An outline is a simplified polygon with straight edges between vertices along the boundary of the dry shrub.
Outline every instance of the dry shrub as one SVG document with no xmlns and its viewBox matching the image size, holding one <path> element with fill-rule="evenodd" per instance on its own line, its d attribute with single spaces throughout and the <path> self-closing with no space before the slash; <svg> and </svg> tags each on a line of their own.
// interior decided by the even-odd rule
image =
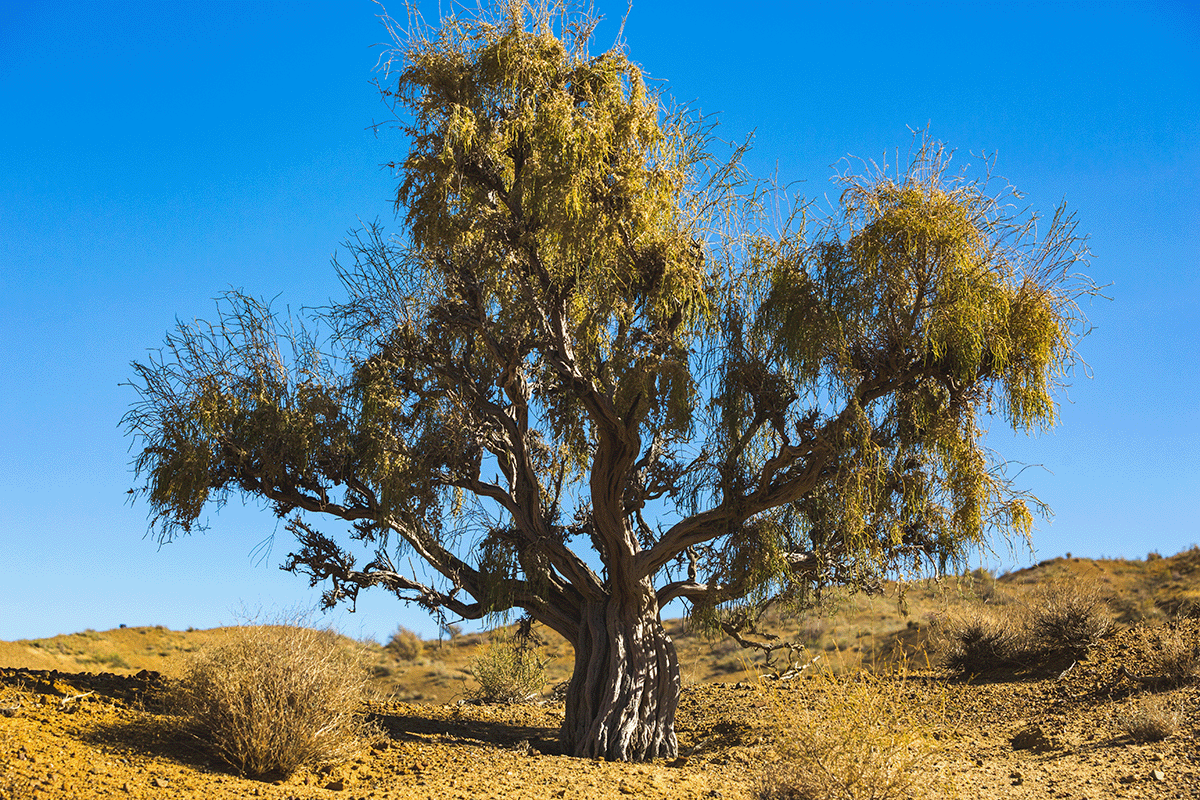
<svg viewBox="0 0 1200 800">
<path fill-rule="evenodd" d="M 1046 656 L 1065 656 L 1079 657 L 1096 644 L 1112 629 L 1112 619 L 1099 586 L 1087 581 L 1072 580 L 1053 582 L 1037 588 L 1030 599 L 1029 631 L 1033 648 Z"/>
<path fill-rule="evenodd" d="M 807 684 L 818 689 L 814 702 L 797 703 L 782 692 L 775 695 L 779 731 L 775 739 L 779 762 L 770 765 L 756 792 L 758 800 L 892 800 L 954 796 L 953 787 L 946 775 L 928 771 L 938 747 L 935 732 L 944 722 L 950 691 L 945 685 L 916 687 L 908 681 L 902 669 L 891 674 L 859 673 L 854 678 L 840 679 L 826 672 Z"/>
<path fill-rule="evenodd" d="M 304 763 L 316 766 L 338 762 L 358 751 L 361 737 L 374 733 L 362 716 L 368 677 L 362 654 L 334 633 L 289 625 L 236 627 L 225 639 L 195 655 L 173 694 L 173 704 L 190 733 L 206 743 L 216 755 L 240 774 L 258 778 L 284 778 Z"/>
<path fill-rule="evenodd" d="M 1022 612 L 1017 604 L 1008 605 L 999 613 L 986 606 L 975 606 L 947 614 L 935 621 L 941 643 L 943 665 L 959 675 L 972 675 L 1007 666 L 1029 668 L 1048 662 L 1047 667 L 1062 658 L 1079 658 L 1112 630 L 1112 618 L 1100 589 L 1095 583 L 1075 581 L 1058 581 L 1034 588 Z"/>
<path fill-rule="evenodd" d="M 935 627 L 940 643 L 942 663 L 953 672 L 963 676 L 976 675 L 1001 667 L 1022 664 L 1029 655 L 1030 644 L 1023 616 L 1009 608 L 1002 616 L 985 607 L 970 607 L 935 619 Z"/>
<path fill-rule="evenodd" d="M 401 626 L 392 636 L 385 649 L 399 660 L 408 661 L 415 661 L 423 655 L 424 645 L 422 639 L 413 631 Z"/>
<path fill-rule="evenodd" d="M 469 666 L 470 671 L 480 686 L 474 697 L 484 702 L 516 704 L 530 701 L 538 696 L 546 683 L 545 666 L 532 642 L 526 638 L 505 635 L 497 632 L 483 651 L 471 659 Z"/>
<path fill-rule="evenodd" d="M 1175 684 L 1183 684 L 1193 681 L 1200 673 L 1200 631 L 1196 627 L 1176 624 L 1168 628 L 1157 629 L 1152 633 L 1146 630 L 1142 631 L 1143 648 L 1152 674 Z"/>
<path fill-rule="evenodd" d="M 1162 696 L 1158 696 L 1145 699 L 1129 707 L 1118 723 L 1122 731 L 1139 743 L 1158 741 L 1168 738 L 1179 731 L 1183 723 L 1183 711 L 1181 705 L 1171 702 L 1169 698 Z"/>
</svg>

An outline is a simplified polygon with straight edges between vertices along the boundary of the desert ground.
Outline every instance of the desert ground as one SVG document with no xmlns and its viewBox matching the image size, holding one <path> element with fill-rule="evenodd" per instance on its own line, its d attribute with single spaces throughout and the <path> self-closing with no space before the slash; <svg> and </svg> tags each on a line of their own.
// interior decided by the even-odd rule
<svg viewBox="0 0 1200 800">
<path fill-rule="evenodd" d="M 414 798 L 784 798 L 794 771 L 816 768 L 802 756 L 814 750 L 831 762 L 893 747 L 887 769 L 907 776 L 879 797 L 1038 798 L 1200 798 L 1200 752 L 1197 748 L 1198 682 L 1160 676 L 1165 641 L 1200 643 L 1200 549 L 1172 556 L 1123 561 L 1063 557 L 994 579 L 984 573 L 910 585 L 901 604 L 893 587 L 882 597 L 845 597 L 814 614 L 769 619 L 771 631 L 804 644 L 795 663 L 808 666 L 789 680 L 772 679 L 781 669 L 726 639 L 705 639 L 674 620 L 666 624 L 679 646 L 684 686 L 677 722 L 681 756 L 674 760 L 629 765 L 560 755 L 555 737 L 563 709 L 555 694 L 572 667 L 570 648 L 544 631 L 538 634 L 548 677 L 541 697 L 519 705 L 478 703 L 470 665 L 486 642 L 484 635 L 462 635 L 403 651 L 374 642 L 356 643 L 370 663 L 373 690 L 365 708 L 379 733 L 342 764 L 301 768 L 285 780 L 265 781 L 237 776 L 180 727 L 161 701 L 192 655 L 227 633 L 130 627 L 0 644 L 0 798 Z M 964 610 L 985 607 L 1008 616 L 1036 601 L 1038 587 L 1087 583 L 1100 589 L 1113 627 L 1081 656 L 1052 663 L 1014 664 L 958 675 L 944 665 L 934 621 Z M 1135 735 L 1132 720 L 1169 717 L 1164 739 Z"/>
</svg>

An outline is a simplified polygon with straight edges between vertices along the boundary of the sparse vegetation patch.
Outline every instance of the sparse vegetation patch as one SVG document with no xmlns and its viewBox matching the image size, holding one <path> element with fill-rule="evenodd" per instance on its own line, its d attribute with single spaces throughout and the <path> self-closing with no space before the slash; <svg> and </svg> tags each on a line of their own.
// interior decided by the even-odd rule
<svg viewBox="0 0 1200 800">
<path fill-rule="evenodd" d="M 864 672 L 851 679 L 839 679 L 827 673 L 818 676 L 816 701 L 804 706 L 780 701 L 775 709 L 779 720 L 776 748 L 780 761 L 770 765 L 757 790 L 758 800 L 896 800 L 903 798 L 951 797 L 953 789 L 944 777 L 933 772 L 934 754 L 939 748 L 934 734 L 947 703 L 948 689 L 940 686 L 921 699 L 902 671 L 887 676 Z"/>
<path fill-rule="evenodd" d="M 399 660 L 406 661 L 415 661 L 422 656 L 424 649 L 423 641 L 416 633 L 404 627 L 399 627 L 387 644 L 386 649 Z"/>
<path fill-rule="evenodd" d="M 1078 657 L 1097 644 L 1112 628 L 1112 619 L 1099 586 L 1092 582 L 1073 580 L 1051 582 L 1035 590 L 1030 601 L 1029 628 L 1034 646 L 1044 654 Z"/>
<path fill-rule="evenodd" d="M 485 702 L 513 704 L 527 702 L 539 696 L 546 683 L 545 664 L 531 639 L 505 635 L 499 631 L 486 648 L 470 662 L 470 670 L 479 685 L 475 697 Z"/>
<path fill-rule="evenodd" d="M 261 778 L 286 777 L 303 764 L 320 765 L 340 761 L 362 747 L 361 738 L 372 733 L 361 713 L 368 677 L 361 658 L 348 643 L 332 633 L 287 625 L 275 626 L 249 626 L 233 630 L 227 640 L 195 655 L 171 702 L 185 727 L 239 774 Z"/>
<path fill-rule="evenodd" d="M 1122 731 L 1135 741 L 1141 743 L 1160 741 L 1178 733 L 1183 723 L 1183 709 L 1178 703 L 1165 696 L 1151 696 L 1143 699 L 1131 705 L 1119 722 Z"/>
</svg>

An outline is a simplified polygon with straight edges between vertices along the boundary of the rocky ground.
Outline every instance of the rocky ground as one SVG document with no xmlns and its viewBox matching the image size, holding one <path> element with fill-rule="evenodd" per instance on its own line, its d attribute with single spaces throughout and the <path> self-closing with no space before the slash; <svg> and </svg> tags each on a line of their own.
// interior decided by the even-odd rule
<svg viewBox="0 0 1200 800">
<path fill-rule="evenodd" d="M 301 771 L 284 782 L 264 783 L 229 774 L 210 761 L 203 748 L 181 735 L 156 705 L 166 680 L 153 672 L 124 675 L 0 669 L 0 798 L 306 798 L 601 798 L 627 796 L 650 798 L 753 798 L 764 779 L 786 771 L 778 756 L 823 724 L 862 725 L 872 713 L 845 707 L 826 712 L 829 701 L 848 694 L 854 674 L 807 677 L 785 683 L 765 681 L 686 686 L 677 720 L 682 756 L 675 761 L 628 765 L 558 755 L 555 738 L 562 712 L 561 705 L 493 706 L 459 703 L 424 705 L 387 700 L 371 707 L 383 735 L 356 758 L 329 771 Z M 894 672 L 872 679 L 874 689 L 902 702 L 921 733 L 914 769 L 920 796 L 950 795 L 965 798 L 1200 798 L 1200 755 L 1195 738 L 1198 692 L 1196 685 L 1170 687 L 1144 680 L 1151 641 L 1138 626 L 1117 632 L 1070 669 L 1030 674 L 1010 672 L 964 683 L 930 671 Z M 1137 743 L 1121 730 L 1132 709 L 1151 698 L 1183 711 L 1181 729 L 1161 742 Z M 807 708 L 819 709 L 818 720 L 802 715 Z"/>
</svg>

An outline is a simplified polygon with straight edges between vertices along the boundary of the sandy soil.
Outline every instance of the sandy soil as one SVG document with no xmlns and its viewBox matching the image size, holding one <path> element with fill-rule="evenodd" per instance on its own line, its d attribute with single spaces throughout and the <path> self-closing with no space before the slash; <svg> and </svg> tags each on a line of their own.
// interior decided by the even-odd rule
<svg viewBox="0 0 1200 800">
<path fill-rule="evenodd" d="M 789 729 L 780 710 L 812 705 L 822 681 L 696 685 L 685 688 L 677 723 L 683 757 L 668 763 L 624 764 L 559 756 L 555 739 L 562 706 L 421 705 L 387 701 L 371 708 L 385 735 L 350 762 L 322 772 L 300 771 L 285 782 L 265 783 L 230 775 L 211 762 L 201 747 L 173 732 L 172 719 L 157 712 L 156 701 L 166 679 L 148 671 L 133 676 L 0 669 L 0 798 L 302 798 L 600 798 L 629 796 L 649 798 L 752 798 L 760 781 L 777 768 L 777 743 L 805 732 Z M 1121 666 L 1135 674 L 1145 667 L 1144 641 L 1136 629 L 1118 633 L 1064 674 L 1000 675 L 985 681 L 947 684 L 937 673 L 910 673 L 903 688 L 916 708 L 928 709 L 928 729 L 937 741 L 927 769 L 961 798 L 1200 798 L 1200 755 L 1194 734 L 1200 693 L 1194 685 L 1154 691 L 1120 673 Z M 1138 745 L 1120 730 L 1130 706 L 1153 693 L 1185 709 L 1185 726 L 1165 741 Z"/>
</svg>

